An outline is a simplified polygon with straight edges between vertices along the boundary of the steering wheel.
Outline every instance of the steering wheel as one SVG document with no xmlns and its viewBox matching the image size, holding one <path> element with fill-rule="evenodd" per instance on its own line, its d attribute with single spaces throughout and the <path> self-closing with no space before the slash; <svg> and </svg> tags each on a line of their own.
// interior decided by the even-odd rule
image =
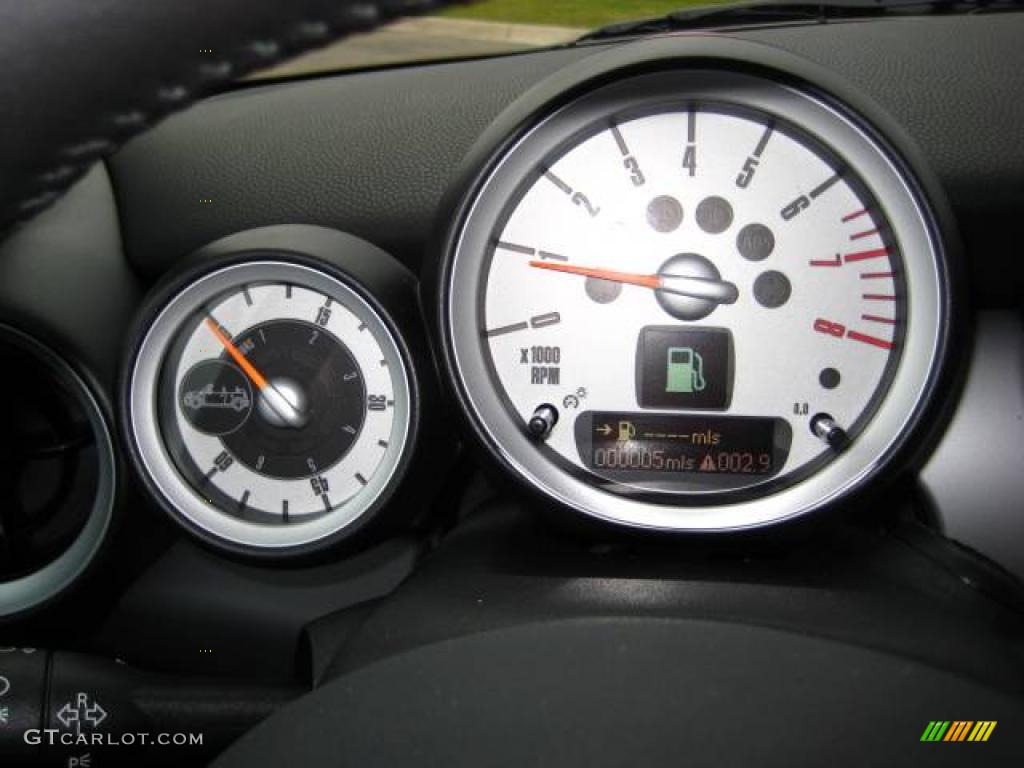
<svg viewBox="0 0 1024 768">
<path fill-rule="evenodd" d="M 887 625 L 912 633 L 888 603 L 862 592 L 814 595 L 814 608 L 841 624 L 861 615 L 865 625 L 859 646 L 779 628 L 779 617 L 759 616 L 757 590 L 658 585 L 652 578 L 591 580 L 581 587 L 571 577 L 550 577 L 531 593 L 509 574 L 479 573 L 505 601 L 481 610 L 471 584 L 436 564 L 369 621 L 367 637 L 387 639 L 391 646 L 363 642 L 333 681 L 278 713 L 221 757 L 220 766 L 336 763 L 342 754 L 350 764 L 512 765 L 533 764 L 810 764 L 833 752 L 836 735 L 819 726 L 848 718 L 850 730 L 840 743 L 903 743 L 908 749 L 891 757 L 891 763 L 914 761 L 921 709 L 938 701 L 937 717 L 961 717 L 955 712 L 1021 712 L 1018 700 L 931 665 L 885 652 Z M 435 0 L 88 0 L 35 0 L 5 5 L 0 12 L 0 94 L 6 118 L 0 121 L 0 225 L 9 228 L 45 210 L 96 162 L 159 120 L 248 72 L 386 21 L 442 5 Z M 500 560 L 501 546 L 514 546 L 516 531 L 474 531 L 449 547 L 448 556 Z M 704 601 L 734 599 L 735 616 L 756 617 L 749 623 L 702 619 Z M 971 651 L 972 634 L 942 636 L 942 654 L 975 653 L 984 669 L 984 650 Z M 659 599 L 678 601 L 682 615 L 666 618 L 654 609 Z M 435 611 L 462 621 L 460 638 L 430 615 Z M 986 605 L 971 606 L 979 625 L 994 614 Z M 567 608 L 577 599 L 591 610 L 574 618 Z M 847 751 L 833 757 L 844 765 L 864 757 Z M 886 588 L 878 573 L 871 573 L 876 597 Z M 934 753 L 940 763 L 957 753 Z M 401 634 L 413 625 L 419 637 Z M 866 703 L 877 712 L 854 711 Z M 889 551 L 874 551 L 875 564 Z"/>
</svg>

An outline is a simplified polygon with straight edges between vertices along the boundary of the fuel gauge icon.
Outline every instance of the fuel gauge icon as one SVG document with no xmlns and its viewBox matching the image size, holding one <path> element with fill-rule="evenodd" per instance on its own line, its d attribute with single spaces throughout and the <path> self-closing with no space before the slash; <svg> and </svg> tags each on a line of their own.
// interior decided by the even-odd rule
<svg viewBox="0 0 1024 768">
<path fill-rule="evenodd" d="M 732 336 L 728 329 L 715 327 L 714 326 L 645 326 L 639 334 L 636 353 L 636 380 L 637 402 L 641 408 L 666 408 L 712 410 L 727 410 L 730 404 L 734 371 L 734 356 Z"/>
<path fill-rule="evenodd" d="M 702 356 L 690 347 L 670 347 L 667 352 L 666 392 L 673 392 L 690 393 L 704 391 L 706 384 L 704 373 L 704 364 Z"/>
</svg>

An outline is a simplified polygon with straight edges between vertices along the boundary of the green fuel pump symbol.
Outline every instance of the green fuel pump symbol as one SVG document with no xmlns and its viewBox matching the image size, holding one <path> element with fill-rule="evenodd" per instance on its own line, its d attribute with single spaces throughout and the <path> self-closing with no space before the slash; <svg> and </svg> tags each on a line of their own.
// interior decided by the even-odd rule
<svg viewBox="0 0 1024 768">
<path fill-rule="evenodd" d="M 702 356 L 689 347 L 669 347 L 667 353 L 667 363 L 666 392 L 675 393 L 690 393 L 703 391 L 706 385 L 703 372 L 703 361 Z"/>
</svg>

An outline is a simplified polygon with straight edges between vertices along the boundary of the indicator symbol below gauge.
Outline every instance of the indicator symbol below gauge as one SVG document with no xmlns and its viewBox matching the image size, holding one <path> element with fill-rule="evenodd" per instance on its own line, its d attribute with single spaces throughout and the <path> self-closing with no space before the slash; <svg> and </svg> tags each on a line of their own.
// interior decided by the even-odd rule
<svg viewBox="0 0 1024 768">
<path fill-rule="evenodd" d="M 728 329 L 714 328 L 667 326 L 645 326 L 639 333 L 636 354 L 636 372 L 637 402 L 643 408 L 672 408 L 726 410 L 730 405 L 733 382 L 734 360 L 732 335 Z"/>
</svg>

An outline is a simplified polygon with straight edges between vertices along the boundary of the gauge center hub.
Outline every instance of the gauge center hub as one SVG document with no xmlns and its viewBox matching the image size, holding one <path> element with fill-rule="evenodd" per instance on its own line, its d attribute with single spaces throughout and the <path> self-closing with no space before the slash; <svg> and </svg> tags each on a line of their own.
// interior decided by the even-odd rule
<svg viewBox="0 0 1024 768">
<path fill-rule="evenodd" d="M 664 285 L 655 291 L 656 298 L 663 310 L 676 319 L 688 321 L 700 320 L 712 313 L 720 303 L 731 303 L 736 300 L 737 292 L 734 285 L 722 281 L 721 273 L 708 258 L 695 253 L 685 253 L 675 255 L 663 263 L 657 272 Z"/>
<path fill-rule="evenodd" d="M 656 530 L 722 530 L 757 526 L 804 514 L 858 488 L 885 465 L 925 402 L 943 322 L 941 245 L 932 239 L 928 212 L 888 151 L 837 106 L 764 77 L 682 67 L 616 80 L 557 106 L 512 145 L 500 145 L 488 176 L 467 192 L 443 267 L 441 334 L 470 417 L 489 448 L 527 484 L 569 508 L 607 520 Z M 543 418 L 550 404 L 561 407 L 559 420 Z"/>
<path fill-rule="evenodd" d="M 291 406 L 292 410 L 286 419 L 275 409 L 266 392 L 262 393 L 257 404 L 257 410 L 261 418 L 274 427 L 300 429 L 308 423 L 309 409 L 308 397 L 303 387 L 293 379 L 284 377 L 275 377 L 268 382 L 268 388 L 271 392 L 275 392 Z"/>
</svg>

